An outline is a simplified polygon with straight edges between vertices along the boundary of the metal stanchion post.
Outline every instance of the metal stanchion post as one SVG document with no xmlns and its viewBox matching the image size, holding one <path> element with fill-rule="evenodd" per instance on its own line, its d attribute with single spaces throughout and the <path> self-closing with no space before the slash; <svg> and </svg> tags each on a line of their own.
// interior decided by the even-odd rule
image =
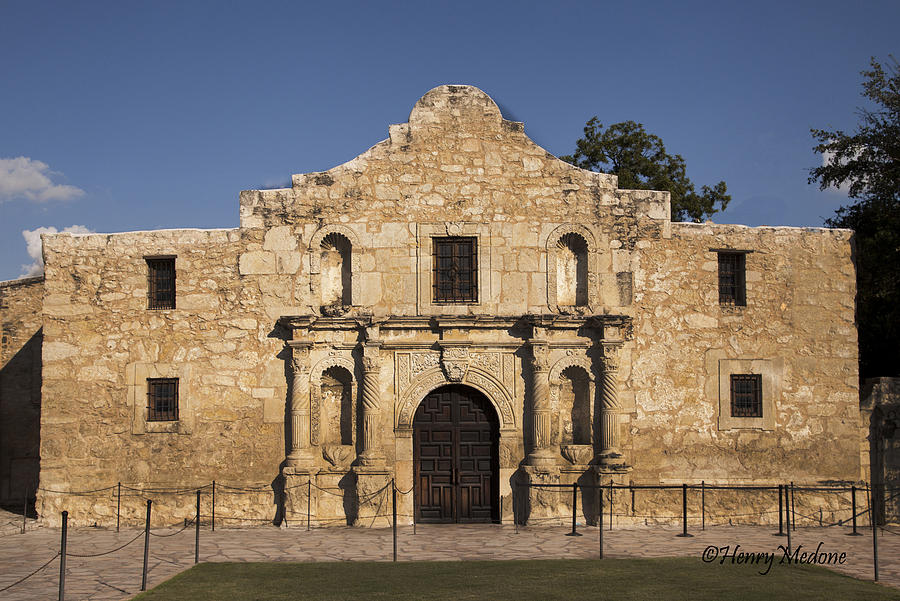
<svg viewBox="0 0 900 601">
<path fill-rule="evenodd" d="M 873 508 L 874 498 L 874 485 L 869 493 L 870 522 L 872 526 L 873 548 L 874 580 L 877 582 L 879 578 L 877 532 L 877 521 L 875 517 Z"/>
<path fill-rule="evenodd" d="M 120 523 L 121 501 L 121 482 L 118 482 L 117 489 L 117 521 L 116 532 L 119 532 L 120 528 Z"/>
<path fill-rule="evenodd" d="M 602 486 L 599 489 L 599 503 L 598 510 L 599 514 L 598 523 L 599 555 L 599 559 L 603 559 L 603 514 L 604 504 Z"/>
<path fill-rule="evenodd" d="M 146 584 L 148 567 L 149 549 L 150 522 L 151 518 L 151 509 L 152 501 L 148 499 L 147 502 L 145 526 L 145 537 L 143 562 L 141 591 L 146 591 Z"/>
<path fill-rule="evenodd" d="M 27 488 L 24 490 L 23 511 L 22 534 L 25 534 L 26 530 L 27 511 L 28 503 L 28 493 Z"/>
<path fill-rule="evenodd" d="M 783 529 L 784 521 L 783 492 L 783 485 L 779 484 L 778 487 L 778 503 L 779 525 L 779 530 L 776 536 L 784 536 L 784 527 Z"/>
<path fill-rule="evenodd" d="M 856 489 L 855 485 L 851 485 L 851 498 L 852 520 L 852 532 L 847 535 L 858 536 L 862 535 L 857 531 L 857 520 Z"/>
<path fill-rule="evenodd" d="M 199 489 L 196 492 L 196 501 L 195 546 L 195 564 L 199 563 L 199 548 L 200 534 L 201 500 L 201 493 Z"/>
<path fill-rule="evenodd" d="M 211 511 L 211 530 L 215 532 L 215 500 L 216 486 L 216 482 L 214 479 L 212 482 L 212 488 Z"/>
<path fill-rule="evenodd" d="M 795 532 L 796 528 L 795 512 L 794 497 L 794 483 L 792 480 L 790 483 L 790 512 L 791 514 L 790 519 L 790 523 L 791 527 Z"/>
<path fill-rule="evenodd" d="M 307 531 L 311 531 L 311 524 L 310 526 L 311 518 L 311 478 L 308 482 L 307 508 Z"/>
<path fill-rule="evenodd" d="M 682 504 L 683 532 L 676 536 L 683 537 L 692 537 L 692 535 L 687 532 L 687 487 L 686 483 L 683 483 L 682 488 Z"/>
<path fill-rule="evenodd" d="M 392 534 L 393 540 L 393 561 L 397 562 L 397 499 L 395 481 L 393 478 L 391 482 L 392 494 L 393 530 Z"/>
<path fill-rule="evenodd" d="M 64 601 L 65 595 L 65 582 L 66 560 L 67 534 L 67 528 L 68 512 L 63 510 L 62 515 L 62 526 L 60 552 L 60 567 L 59 580 L 58 601 Z"/>
<path fill-rule="evenodd" d="M 566 536 L 583 536 L 577 532 L 576 526 L 577 504 L 577 482 L 574 481 L 572 491 L 572 529 L 570 533 L 566 534 Z"/>
<path fill-rule="evenodd" d="M 785 501 L 784 505 L 785 517 L 785 528 L 787 536 L 787 541 L 788 553 L 790 554 L 792 545 L 791 544 L 791 518 L 789 498 L 788 499 L 789 491 L 787 485 L 783 486 Z"/>
<path fill-rule="evenodd" d="M 613 483 L 612 478 L 609 483 L 609 497 L 610 501 L 609 516 L 609 530 L 612 531 L 613 527 L 614 500 L 614 494 Z"/>
<path fill-rule="evenodd" d="M 515 534 L 518 534 L 518 516 L 516 511 L 517 507 L 516 498 L 517 496 L 516 477 L 514 474 L 512 481 L 511 493 L 512 497 L 512 509 L 514 526 L 514 530 Z"/>
<path fill-rule="evenodd" d="M 701 530 L 705 531 L 705 481 L 701 481 Z"/>
</svg>

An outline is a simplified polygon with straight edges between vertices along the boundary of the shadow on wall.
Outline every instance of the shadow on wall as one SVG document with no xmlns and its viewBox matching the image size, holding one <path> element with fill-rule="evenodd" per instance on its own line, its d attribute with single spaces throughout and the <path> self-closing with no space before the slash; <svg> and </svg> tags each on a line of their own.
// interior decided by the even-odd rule
<svg viewBox="0 0 900 601">
<path fill-rule="evenodd" d="M 9 510 L 21 514 L 26 498 L 31 506 L 25 510 L 32 516 L 34 512 L 33 504 L 39 480 L 39 472 L 42 348 L 42 330 L 38 329 L 19 350 L 0 366 L 0 505 Z M 5 330 L 3 336 L 8 337 Z"/>
</svg>

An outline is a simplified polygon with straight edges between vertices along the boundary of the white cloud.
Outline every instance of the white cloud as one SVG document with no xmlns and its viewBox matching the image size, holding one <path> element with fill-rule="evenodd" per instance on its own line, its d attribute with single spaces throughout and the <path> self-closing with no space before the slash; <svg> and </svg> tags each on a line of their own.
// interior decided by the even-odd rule
<svg viewBox="0 0 900 601">
<path fill-rule="evenodd" d="M 831 186 L 826 190 L 835 193 L 845 195 L 849 195 L 850 185 L 850 181 L 846 181 L 839 186 Z M 822 162 L 823 166 L 831 166 L 834 157 L 834 153 L 830 151 L 826 151 L 822 153 Z"/>
<path fill-rule="evenodd" d="M 59 184 L 55 184 L 51 181 L 50 176 L 59 174 L 50 170 L 46 163 L 26 157 L 21 156 L 14 158 L 0 158 L 0 202 L 23 197 L 34 202 L 45 202 L 55 200 L 69 200 L 83 196 L 85 192 L 76 186 Z"/>
<path fill-rule="evenodd" d="M 93 231 L 84 226 L 78 225 L 73 225 L 62 229 L 61 231 L 54 227 L 39 227 L 33 230 L 23 230 L 22 234 L 26 242 L 26 246 L 29 256 L 33 259 L 32 263 L 21 266 L 23 271 L 19 277 L 26 277 L 42 275 L 44 266 L 43 263 L 41 234 L 46 233 L 69 233 L 78 234 L 93 233 Z"/>
</svg>

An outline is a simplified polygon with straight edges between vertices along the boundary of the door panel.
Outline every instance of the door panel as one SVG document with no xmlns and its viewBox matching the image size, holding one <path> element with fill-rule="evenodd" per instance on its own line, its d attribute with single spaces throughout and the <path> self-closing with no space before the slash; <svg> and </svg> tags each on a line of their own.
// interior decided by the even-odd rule
<svg viewBox="0 0 900 601">
<path fill-rule="evenodd" d="M 417 519 L 422 521 L 447 522 L 491 521 L 499 518 L 498 503 L 496 496 L 498 472 L 498 430 L 496 417 L 487 400 L 478 392 L 463 386 L 445 386 L 429 394 L 418 407 L 414 421 L 414 466 L 417 486 L 416 495 Z"/>
</svg>

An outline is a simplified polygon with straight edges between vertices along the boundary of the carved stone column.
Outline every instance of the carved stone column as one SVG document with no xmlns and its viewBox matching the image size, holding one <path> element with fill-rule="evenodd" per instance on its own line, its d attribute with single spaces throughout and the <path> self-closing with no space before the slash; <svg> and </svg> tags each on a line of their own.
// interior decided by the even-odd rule
<svg viewBox="0 0 900 601">
<path fill-rule="evenodd" d="M 533 466 L 552 466 L 557 464 L 555 455 L 550 448 L 550 418 L 549 353 L 549 345 L 544 341 L 533 340 L 531 344 L 532 356 L 532 435 L 533 449 L 528 458 L 528 463 Z"/>
<path fill-rule="evenodd" d="M 381 342 L 367 342 L 363 348 L 362 409 L 363 440 L 359 460 L 360 464 L 366 466 L 378 465 L 383 463 L 384 459 L 381 449 L 379 426 L 381 419 L 381 401 L 380 382 L 381 360 L 380 354 Z"/>
<path fill-rule="evenodd" d="M 290 406 L 291 426 L 290 452 L 287 458 L 287 465 L 293 467 L 312 464 L 314 457 L 310 444 L 310 404 L 309 381 L 309 350 L 312 343 L 304 342 L 291 342 L 292 351 L 292 380 Z"/>
<path fill-rule="evenodd" d="M 619 364 L 622 342 L 602 342 L 603 354 L 603 373 L 601 393 L 601 406 L 600 413 L 601 429 L 600 438 L 601 448 L 599 460 L 602 466 L 616 467 L 625 465 L 619 448 L 620 442 L 620 422 L 621 404 L 618 397 L 618 376 Z"/>
</svg>

